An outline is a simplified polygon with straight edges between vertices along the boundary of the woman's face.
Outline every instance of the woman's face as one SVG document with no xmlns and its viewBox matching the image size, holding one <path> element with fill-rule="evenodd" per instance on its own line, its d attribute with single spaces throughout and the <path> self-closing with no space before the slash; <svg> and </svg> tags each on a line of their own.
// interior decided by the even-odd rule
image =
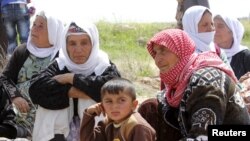
<svg viewBox="0 0 250 141">
<path fill-rule="evenodd" d="M 156 66 L 158 67 L 161 73 L 166 72 L 170 70 L 172 68 L 178 63 L 179 59 L 177 55 L 172 52 L 167 48 L 163 46 L 154 45 L 153 49 L 156 54 L 155 53 L 155 58 L 154 58 Z"/>
<path fill-rule="evenodd" d="M 46 19 L 45 19 L 41 16 L 37 16 L 34 22 L 33 21 L 33 25 L 31 29 L 31 39 L 32 43 L 38 47 L 42 48 L 46 48 L 51 47 L 51 44 L 49 43 L 48 32 L 47 23 Z"/>
<path fill-rule="evenodd" d="M 215 30 L 214 27 L 213 23 L 212 14 L 210 12 L 206 11 L 205 11 L 201 19 L 198 24 L 198 33 L 209 32 L 211 32 Z"/>
<path fill-rule="evenodd" d="M 225 48 L 230 48 L 233 42 L 233 35 L 231 31 L 226 24 L 222 18 L 216 17 L 218 18 L 214 18 L 215 30 L 214 42 L 220 46 L 220 47 Z"/>
<path fill-rule="evenodd" d="M 67 51 L 69 56 L 71 60 L 72 61 L 77 64 L 81 64 L 85 63 L 88 59 L 90 55 L 92 48 L 92 44 L 90 39 L 88 35 L 87 34 L 83 34 L 81 35 L 69 35 L 67 38 Z"/>
</svg>

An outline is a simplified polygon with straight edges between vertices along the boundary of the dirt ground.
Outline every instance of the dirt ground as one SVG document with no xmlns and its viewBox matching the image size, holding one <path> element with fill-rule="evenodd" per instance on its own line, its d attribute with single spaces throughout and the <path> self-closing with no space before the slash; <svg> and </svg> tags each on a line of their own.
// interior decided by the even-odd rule
<svg viewBox="0 0 250 141">
<path fill-rule="evenodd" d="M 138 99 L 140 103 L 146 99 L 154 97 L 156 97 L 156 95 L 159 91 L 160 89 L 159 85 L 160 87 L 160 79 L 157 77 L 142 77 L 144 78 L 140 78 L 132 83 L 136 84 L 135 85 L 137 93 L 137 99 Z"/>
</svg>

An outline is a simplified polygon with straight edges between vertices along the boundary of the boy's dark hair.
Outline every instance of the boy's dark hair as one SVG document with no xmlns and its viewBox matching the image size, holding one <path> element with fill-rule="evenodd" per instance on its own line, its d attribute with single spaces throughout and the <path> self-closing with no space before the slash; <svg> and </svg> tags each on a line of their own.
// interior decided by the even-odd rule
<svg viewBox="0 0 250 141">
<path fill-rule="evenodd" d="M 112 79 L 108 81 L 102 86 L 101 91 L 101 99 L 103 99 L 103 98 L 106 93 L 115 95 L 116 93 L 117 95 L 121 92 L 124 92 L 129 95 L 132 99 L 132 100 L 136 100 L 136 92 L 133 84 L 130 80 L 123 78 L 116 78 Z"/>
</svg>

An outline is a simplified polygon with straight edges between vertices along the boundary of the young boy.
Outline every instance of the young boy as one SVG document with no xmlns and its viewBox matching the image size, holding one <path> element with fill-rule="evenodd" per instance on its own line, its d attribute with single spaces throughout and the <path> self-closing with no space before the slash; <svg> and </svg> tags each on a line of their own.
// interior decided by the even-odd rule
<svg viewBox="0 0 250 141">
<path fill-rule="evenodd" d="M 156 139 L 155 130 L 147 123 L 145 119 L 143 119 L 139 113 L 135 112 L 138 102 L 136 99 L 136 94 L 135 89 L 133 85 L 129 80 L 122 78 L 116 78 L 109 81 L 104 84 L 101 90 L 101 102 L 91 106 L 85 110 L 83 117 L 82 124 L 80 130 L 80 137 L 81 141 L 140 141 L 138 140 L 145 141 L 155 141 Z M 106 116 L 106 120 L 99 122 L 97 126 L 94 128 L 95 123 L 94 116 L 98 116 L 102 113 Z"/>
</svg>

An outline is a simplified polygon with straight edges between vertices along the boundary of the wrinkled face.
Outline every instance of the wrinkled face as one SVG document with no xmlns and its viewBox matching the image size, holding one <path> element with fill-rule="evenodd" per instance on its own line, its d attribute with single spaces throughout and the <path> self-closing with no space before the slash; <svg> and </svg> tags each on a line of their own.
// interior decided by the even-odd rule
<svg viewBox="0 0 250 141">
<path fill-rule="evenodd" d="M 223 19 L 218 17 L 219 18 L 214 18 L 215 30 L 214 42 L 220 46 L 220 47 L 225 48 L 231 48 L 231 47 L 233 40 L 233 35 L 231 31 L 226 24 Z"/>
<path fill-rule="evenodd" d="M 77 64 L 84 64 L 88 59 L 90 55 L 92 48 L 91 40 L 87 34 L 84 34 L 80 35 L 69 35 L 67 38 L 67 51 L 70 58 L 72 62 L 76 63 Z"/>
<path fill-rule="evenodd" d="M 46 19 L 45 19 L 41 16 L 37 16 L 34 22 L 33 23 L 31 30 L 31 42 L 38 47 L 42 48 L 46 48 L 51 47 L 50 42 L 49 44 L 48 32 L 47 23 Z"/>
<path fill-rule="evenodd" d="M 158 67 L 161 73 L 166 72 L 170 70 L 172 68 L 178 63 L 179 59 L 179 57 L 167 48 L 163 46 L 160 46 L 156 45 L 153 47 L 153 51 L 157 54 L 155 54 L 155 58 L 154 58 L 156 66 Z"/>
<path fill-rule="evenodd" d="M 214 27 L 213 23 L 212 14 L 210 12 L 206 11 L 205 11 L 201 19 L 198 24 L 198 33 L 209 32 L 214 31 Z"/>
<path fill-rule="evenodd" d="M 133 101 L 131 97 L 125 93 L 123 92 L 118 93 L 120 94 L 110 94 L 106 93 L 103 98 L 102 100 L 102 104 L 106 114 L 107 114 L 108 117 L 116 123 L 119 123 L 126 119 L 136 108 L 138 104 L 138 101 L 136 100 Z"/>
</svg>

